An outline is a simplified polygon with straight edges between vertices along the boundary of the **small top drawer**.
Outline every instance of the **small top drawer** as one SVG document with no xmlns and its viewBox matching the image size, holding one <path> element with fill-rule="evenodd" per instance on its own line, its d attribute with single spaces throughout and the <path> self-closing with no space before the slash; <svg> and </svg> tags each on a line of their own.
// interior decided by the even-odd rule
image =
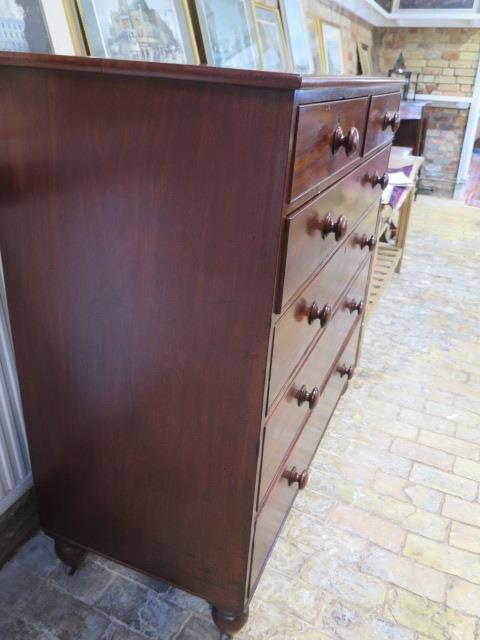
<svg viewBox="0 0 480 640">
<path fill-rule="evenodd" d="M 279 288 L 274 309 L 277 314 L 293 299 L 300 288 L 320 267 L 345 239 L 367 209 L 381 194 L 382 184 L 380 179 L 387 170 L 390 151 L 389 146 L 352 172 L 311 202 L 300 209 L 285 220 L 284 253 L 280 269 L 283 276 L 279 282 Z M 326 224 L 327 220 L 338 227 L 329 231 Z M 338 223 L 343 220 L 342 226 Z"/>
<path fill-rule="evenodd" d="M 299 106 L 292 179 L 289 202 L 293 201 L 312 189 L 319 186 L 325 180 L 360 157 L 362 152 L 368 107 L 368 97 L 355 99 Z"/>
<path fill-rule="evenodd" d="M 393 94 L 381 95 L 372 97 L 368 121 L 365 145 L 365 154 L 369 152 L 391 140 L 394 134 L 398 129 L 400 125 L 400 115 L 399 111 L 400 99 L 400 93 L 391 93 Z"/>
</svg>

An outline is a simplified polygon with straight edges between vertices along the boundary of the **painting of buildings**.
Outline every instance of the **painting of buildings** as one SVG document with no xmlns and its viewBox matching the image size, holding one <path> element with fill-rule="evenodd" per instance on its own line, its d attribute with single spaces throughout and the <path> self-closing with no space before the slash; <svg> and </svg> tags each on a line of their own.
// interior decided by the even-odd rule
<svg viewBox="0 0 480 640">
<path fill-rule="evenodd" d="M 39 0 L 0 0 L 0 50 L 5 51 L 50 53 L 52 49 Z"/>
</svg>

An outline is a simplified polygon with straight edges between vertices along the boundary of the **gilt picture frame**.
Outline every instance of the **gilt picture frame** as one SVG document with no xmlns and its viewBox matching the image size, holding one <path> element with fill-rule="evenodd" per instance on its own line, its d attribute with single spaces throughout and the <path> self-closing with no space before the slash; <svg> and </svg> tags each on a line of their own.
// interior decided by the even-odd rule
<svg viewBox="0 0 480 640">
<path fill-rule="evenodd" d="M 0 50 L 2 51 L 73 55 L 86 53 L 79 23 L 72 6 L 69 0 L 4 0 L 0 5 Z"/>
<path fill-rule="evenodd" d="M 370 48 L 368 44 L 358 41 L 357 44 L 357 51 L 360 70 L 363 75 L 372 76 L 373 74 L 373 64 L 372 62 Z"/>
<path fill-rule="evenodd" d="M 270 71 L 289 71 L 291 68 L 290 58 L 279 9 L 255 1 L 255 18 L 256 18 L 262 64 L 262 69 Z"/>
<path fill-rule="evenodd" d="M 326 67 L 325 54 L 323 45 L 322 26 L 322 20 L 315 16 L 307 15 L 306 18 L 308 32 L 310 40 L 310 48 L 311 48 L 314 72 L 321 74 L 326 74 Z"/>
<path fill-rule="evenodd" d="M 292 60 L 293 70 L 298 73 L 305 74 L 310 74 L 314 72 L 314 67 L 304 8 L 301 0 L 280 0 L 280 10 L 284 26 Z"/>
<path fill-rule="evenodd" d="M 195 5 L 199 33 L 201 40 L 205 62 L 210 65 L 227 68 L 254 69 L 262 69 L 262 61 L 253 0 L 196 0 Z"/>
<path fill-rule="evenodd" d="M 75 0 L 81 19 L 90 54 L 99 57 L 182 64 L 198 64 L 200 60 L 189 8 L 187 0 L 148 0 L 135 6 L 127 0 Z"/>
</svg>

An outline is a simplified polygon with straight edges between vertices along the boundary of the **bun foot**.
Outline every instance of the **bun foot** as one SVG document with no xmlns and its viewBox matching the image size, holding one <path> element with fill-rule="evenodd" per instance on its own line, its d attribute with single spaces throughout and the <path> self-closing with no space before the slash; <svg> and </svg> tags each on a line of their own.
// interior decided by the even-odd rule
<svg viewBox="0 0 480 640">
<path fill-rule="evenodd" d="M 218 609 L 214 605 L 212 608 L 212 617 L 215 624 L 221 632 L 230 636 L 241 629 L 247 622 L 249 614 L 249 610 L 247 606 L 241 614 L 234 614 Z"/>
<path fill-rule="evenodd" d="M 73 575 L 80 565 L 86 555 L 86 551 L 79 547 L 78 546 L 55 539 L 55 552 L 58 558 L 67 566 L 69 575 Z"/>
</svg>

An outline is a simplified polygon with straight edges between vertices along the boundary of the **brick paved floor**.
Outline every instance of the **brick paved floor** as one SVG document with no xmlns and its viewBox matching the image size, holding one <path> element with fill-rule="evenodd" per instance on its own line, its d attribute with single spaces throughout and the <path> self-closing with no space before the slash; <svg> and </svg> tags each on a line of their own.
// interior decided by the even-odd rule
<svg viewBox="0 0 480 640">
<path fill-rule="evenodd" d="M 423 197 L 416 206 L 403 271 L 393 281 L 369 324 L 359 370 L 340 406 L 314 462 L 309 487 L 299 497 L 252 603 L 250 622 L 237 637 L 246 640 L 480 640 L 480 302 L 480 209 L 465 208 L 447 201 Z M 72 579 L 56 561 L 50 541 L 38 533 L 0 573 L 0 640 L 146 640 L 207 640 L 220 638 L 209 618 L 207 603 L 92 555 Z"/>
</svg>

